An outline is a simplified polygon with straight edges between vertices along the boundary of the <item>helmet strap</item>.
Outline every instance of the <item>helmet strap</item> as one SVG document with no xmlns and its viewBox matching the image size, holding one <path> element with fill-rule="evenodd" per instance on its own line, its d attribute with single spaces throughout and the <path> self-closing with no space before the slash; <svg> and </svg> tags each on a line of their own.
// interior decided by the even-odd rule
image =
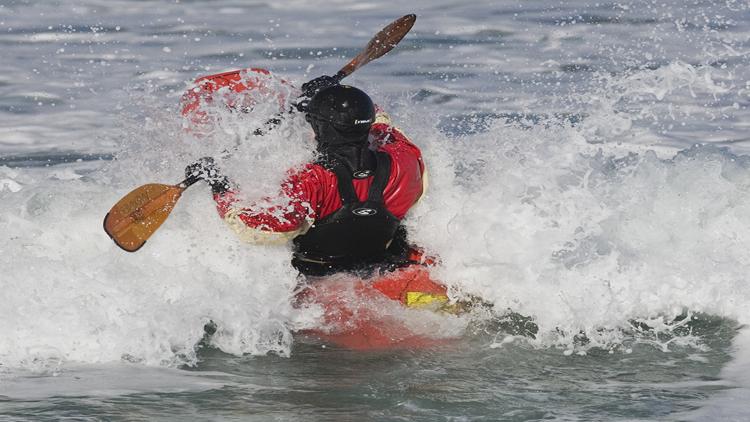
<svg viewBox="0 0 750 422">
<path fill-rule="evenodd" d="M 374 169 L 375 162 L 374 157 L 374 153 L 370 150 L 369 145 L 358 143 L 356 144 L 349 144 L 329 145 L 324 149 L 319 151 L 321 155 L 320 161 L 330 166 L 336 163 L 341 163 L 352 173 L 363 170 L 370 170 Z"/>
<path fill-rule="evenodd" d="M 312 124 L 313 129 L 315 133 L 315 138 L 318 143 L 318 150 L 323 151 L 337 146 L 352 145 L 367 145 L 369 133 L 368 132 L 358 133 L 345 133 L 336 128 L 331 124 L 319 121 Z"/>
</svg>

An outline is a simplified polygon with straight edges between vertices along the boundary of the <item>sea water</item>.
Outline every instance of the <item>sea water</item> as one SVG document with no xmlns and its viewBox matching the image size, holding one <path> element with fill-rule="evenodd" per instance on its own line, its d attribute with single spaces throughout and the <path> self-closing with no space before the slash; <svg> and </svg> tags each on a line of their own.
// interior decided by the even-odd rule
<svg viewBox="0 0 750 422">
<path fill-rule="evenodd" d="M 409 3 L 389 1 L 31 1 L 0 1 L 0 420 L 356 420 L 747 420 L 750 415 L 750 335 L 748 329 L 750 251 L 750 111 L 750 5 L 743 1 L 418 1 Z M 281 201 L 275 194 L 287 170 L 314 157 L 314 142 L 303 118 L 295 116 L 261 139 L 251 134 L 277 107 L 262 101 L 248 114 L 213 109 L 219 120 L 204 134 L 180 117 L 179 98 L 198 76 L 247 67 L 269 68 L 279 91 L 337 70 L 358 53 L 374 33 L 396 17 L 413 12 L 419 16 L 413 31 L 390 53 L 360 69 L 346 81 L 367 90 L 424 152 L 430 175 L 430 189 L 406 219 L 412 240 L 441 259 L 433 274 L 448 285 L 453 299 L 479 297 L 489 305 L 457 319 L 410 311 L 396 316 L 446 342 L 430 348 L 356 352 L 310 341 L 294 333 L 323 325 L 320 308 L 291 305 L 299 279 L 289 264 L 289 246 L 260 247 L 244 244 L 219 220 L 206 185 L 189 188 L 166 223 L 136 254 L 118 249 L 101 229 L 103 216 L 120 197 L 141 183 L 179 183 L 185 164 L 210 154 L 241 187 L 247 201 Z M 203 327 L 212 320 L 218 331 L 208 339 Z"/>
</svg>

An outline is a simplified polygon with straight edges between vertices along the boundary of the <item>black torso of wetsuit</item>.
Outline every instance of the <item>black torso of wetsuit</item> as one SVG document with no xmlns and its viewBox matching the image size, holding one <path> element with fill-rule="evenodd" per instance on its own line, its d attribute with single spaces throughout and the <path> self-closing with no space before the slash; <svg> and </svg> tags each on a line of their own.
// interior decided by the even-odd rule
<svg viewBox="0 0 750 422">
<path fill-rule="evenodd" d="M 297 236 L 294 240 L 295 251 L 292 263 L 303 275 L 327 275 L 332 273 L 345 271 L 356 272 L 366 272 L 371 268 L 397 261 L 396 256 L 403 254 L 405 250 L 405 232 L 400 226 L 400 221 L 385 206 L 383 192 L 389 180 L 391 167 L 391 158 L 387 153 L 370 151 L 367 147 L 353 147 L 349 150 L 342 149 L 334 153 L 324 154 L 318 164 L 322 165 L 336 175 L 342 206 L 336 211 L 315 223 L 304 235 Z M 366 199 L 362 201 L 358 199 L 353 183 L 353 179 L 364 179 L 371 176 L 373 180 Z"/>
</svg>

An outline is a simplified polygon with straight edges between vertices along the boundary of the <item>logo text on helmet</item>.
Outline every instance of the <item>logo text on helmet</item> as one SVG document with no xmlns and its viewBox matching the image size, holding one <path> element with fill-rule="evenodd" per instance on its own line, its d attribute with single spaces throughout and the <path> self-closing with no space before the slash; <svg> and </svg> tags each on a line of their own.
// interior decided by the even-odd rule
<svg viewBox="0 0 750 422">
<path fill-rule="evenodd" d="M 371 123 L 371 119 L 366 119 L 364 120 L 356 120 L 355 119 L 354 124 L 364 124 Z"/>
</svg>

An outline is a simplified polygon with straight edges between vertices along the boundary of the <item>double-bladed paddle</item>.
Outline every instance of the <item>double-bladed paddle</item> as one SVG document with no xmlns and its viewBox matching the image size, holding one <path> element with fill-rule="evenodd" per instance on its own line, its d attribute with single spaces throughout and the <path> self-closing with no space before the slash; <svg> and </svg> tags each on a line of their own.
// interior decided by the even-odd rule
<svg viewBox="0 0 750 422">
<path fill-rule="evenodd" d="M 190 177 L 176 185 L 156 184 L 147 184 L 133 190 L 116 203 L 105 217 L 103 224 L 105 232 L 112 238 L 115 243 L 125 251 L 134 252 L 141 248 L 150 237 L 162 224 L 167 218 L 185 189 L 201 179 L 194 177 Z M 333 79 L 340 81 L 361 67 L 385 54 L 394 48 L 411 29 L 416 19 L 416 15 L 410 14 L 401 17 L 385 27 L 372 38 L 364 49 L 354 58 L 337 72 Z"/>
</svg>

